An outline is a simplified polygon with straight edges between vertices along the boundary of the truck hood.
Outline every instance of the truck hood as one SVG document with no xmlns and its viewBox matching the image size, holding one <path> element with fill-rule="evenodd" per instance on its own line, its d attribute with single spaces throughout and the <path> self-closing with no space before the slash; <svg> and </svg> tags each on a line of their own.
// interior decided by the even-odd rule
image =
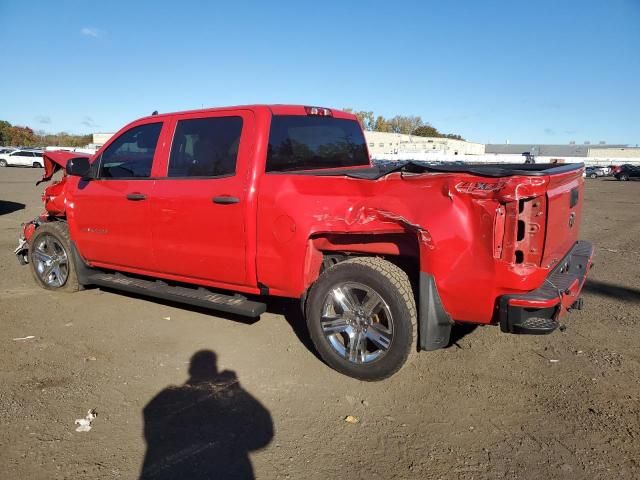
<svg viewBox="0 0 640 480">
<path fill-rule="evenodd" d="M 76 158 L 90 158 L 90 155 L 84 155 L 74 152 L 59 150 L 57 151 L 46 151 L 43 153 L 44 171 L 42 178 L 35 184 L 38 185 L 43 182 L 49 181 L 57 171 L 66 167 L 68 160 Z"/>
</svg>

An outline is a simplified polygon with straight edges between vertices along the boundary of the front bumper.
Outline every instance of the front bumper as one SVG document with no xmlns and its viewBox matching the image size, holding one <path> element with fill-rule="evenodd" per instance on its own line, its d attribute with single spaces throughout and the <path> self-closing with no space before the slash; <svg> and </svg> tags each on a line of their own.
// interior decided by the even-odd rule
<svg viewBox="0 0 640 480">
<path fill-rule="evenodd" d="M 581 302 L 579 296 L 585 282 L 587 274 L 591 267 L 594 250 L 592 245 L 585 241 L 578 241 L 567 254 L 551 272 L 540 287 L 530 292 L 523 294 L 510 294 L 501 296 L 498 303 L 501 331 L 512 333 L 544 334 L 553 332 L 559 325 L 559 319 L 573 308 L 580 308 Z"/>
<path fill-rule="evenodd" d="M 18 241 L 18 246 L 14 249 L 14 253 L 18 260 L 21 265 L 26 265 L 28 261 L 29 242 L 35 230 L 42 222 L 42 218 L 39 217 L 31 221 L 23 224 L 22 225 L 22 233 Z"/>
</svg>

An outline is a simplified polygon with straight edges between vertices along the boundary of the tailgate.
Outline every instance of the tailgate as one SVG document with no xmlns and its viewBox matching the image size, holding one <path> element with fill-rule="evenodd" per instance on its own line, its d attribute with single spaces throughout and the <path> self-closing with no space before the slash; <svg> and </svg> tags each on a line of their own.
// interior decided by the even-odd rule
<svg viewBox="0 0 640 480">
<path fill-rule="evenodd" d="M 549 182 L 547 188 L 547 216 L 545 241 L 541 266 L 546 267 L 552 267 L 566 255 L 578 239 L 580 224 L 582 216 L 582 211 L 584 187 L 584 180 L 582 176 L 582 169 L 572 171 L 549 176 Z"/>
</svg>

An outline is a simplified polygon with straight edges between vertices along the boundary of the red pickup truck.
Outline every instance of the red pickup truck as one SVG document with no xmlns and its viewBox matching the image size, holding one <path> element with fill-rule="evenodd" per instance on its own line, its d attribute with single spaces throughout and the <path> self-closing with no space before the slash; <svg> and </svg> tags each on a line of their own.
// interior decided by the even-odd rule
<svg viewBox="0 0 640 480">
<path fill-rule="evenodd" d="M 45 213 L 25 225 L 17 254 L 22 263 L 30 263 L 36 282 L 45 288 L 75 291 L 87 285 L 104 286 L 254 317 L 264 313 L 268 295 L 300 299 L 312 341 L 325 362 L 340 372 L 364 380 L 379 380 L 394 374 L 413 352 L 447 347 L 453 322 L 499 324 L 503 332 L 539 334 L 554 331 L 565 312 L 581 306 L 579 296 L 594 254 L 591 244 L 578 240 L 583 201 L 582 164 L 452 165 L 429 166 L 408 162 L 386 167 L 372 166 L 361 127 L 352 113 L 319 107 L 260 105 L 201 110 L 148 116 L 125 126 L 92 157 L 79 157 L 72 152 L 45 152 L 45 180 L 51 180 L 58 169 L 65 171 L 44 193 Z"/>
</svg>

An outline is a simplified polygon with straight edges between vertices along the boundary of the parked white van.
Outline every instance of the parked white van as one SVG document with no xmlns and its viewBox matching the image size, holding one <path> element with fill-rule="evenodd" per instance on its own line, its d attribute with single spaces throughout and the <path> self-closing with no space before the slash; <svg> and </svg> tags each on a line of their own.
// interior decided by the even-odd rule
<svg viewBox="0 0 640 480">
<path fill-rule="evenodd" d="M 0 155 L 0 167 L 13 166 L 27 166 L 41 168 L 43 167 L 42 151 L 22 149 L 19 149 L 7 154 Z"/>
</svg>

